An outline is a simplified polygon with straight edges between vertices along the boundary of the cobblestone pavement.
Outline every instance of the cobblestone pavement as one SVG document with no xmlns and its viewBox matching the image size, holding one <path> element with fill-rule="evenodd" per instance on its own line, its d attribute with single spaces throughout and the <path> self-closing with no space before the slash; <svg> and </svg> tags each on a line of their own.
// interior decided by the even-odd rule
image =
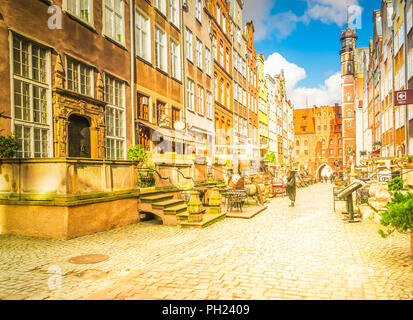
<svg viewBox="0 0 413 320">
<path fill-rule="evenodd" d="M 47 240 L 13 236 L 0 236 L 0 299 L 409 299 L 413 299 L 413 258 L 410 254 L 410 243 L 408 235 L 396 234 L 387 239 L 382 239 L 377 232 L 379 226 L 370 221 L 352 225 L 344 223 L 341 214 L 332 212 L 332 186 L 325 184 L 320 184 L 298 191 L 296 208 L 289 208 L 287 199 L 274 199 L 268 209 L 251 220 L 237 219 L 226 219 L 205 229 L 183 229 L 158 225 L 153 222 L 146 222 L 68 241 Z M 109 256 L 109 260 L 93 265 L 75 265 L 68 262 L 69 258 L 83 254 L 105 254 Z"/>
</svg>

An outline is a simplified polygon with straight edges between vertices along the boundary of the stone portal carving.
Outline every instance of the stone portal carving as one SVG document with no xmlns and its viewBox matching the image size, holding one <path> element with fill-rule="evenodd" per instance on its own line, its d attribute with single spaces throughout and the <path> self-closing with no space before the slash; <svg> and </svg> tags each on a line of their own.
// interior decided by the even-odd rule
<svg viewBox="0 0 413 320">
<path fill-rule="evenodd" d="M 105 158 L 105 107 L 106 103 L 102 101 L 59 88 L 55 88 L 53 91 L 53 103 L 54 123 L 55 135 L 54 139 L 55 157 L 69 157 L 69 148 L 68 143 L 69 139 L 68 135 L 69 119 L 70 115 L 80 115 L 88 120 L 90 125 L 90 153 L 89 157 L 94 158 Z"/>
</svg>

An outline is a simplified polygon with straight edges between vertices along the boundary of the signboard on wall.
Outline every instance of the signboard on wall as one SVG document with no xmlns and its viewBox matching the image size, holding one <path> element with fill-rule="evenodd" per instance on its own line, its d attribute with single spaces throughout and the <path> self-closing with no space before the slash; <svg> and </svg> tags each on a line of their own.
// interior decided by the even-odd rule
<svg viewBox="0 0 413 320">
<path fill-rule="evenodd" d="M 408 104 L 413 104 L 413 89 L 411 89 L 407 90 L 395 91 L 395 106 L 405 105 Z"/>
</svg>

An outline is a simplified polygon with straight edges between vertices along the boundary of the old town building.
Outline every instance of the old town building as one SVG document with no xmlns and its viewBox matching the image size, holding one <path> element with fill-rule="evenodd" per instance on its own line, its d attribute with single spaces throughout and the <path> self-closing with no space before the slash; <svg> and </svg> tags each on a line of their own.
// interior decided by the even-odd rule
<svg viewBox="0 0 413 320">
<path fill-rule="evenodd" d="M 150 151 L 155 161 L 164 161 L 169 164 L 174 164 L 177 160 L 174 155 L 182 155 L 193 146 L 188 143 L 193 139 L 173 130 L 176 122 L 184 121 L 183 96 L 183 79 L 181 57 L 181 12 L 178 0 L 167 3 L 167 1 L 154 1 L 153 5 L 146 0 L 135 0 L 135 43 L 136 57 L 135 61 L 136 77 L 136 82 L 135 86 L 137 106 L 135 115 L 136 123 L 136 141 Z M 165 160 L 155 160 L 160 158 Z"/>
<path fill-rule="evenodd" d="M 185 48 L 184 63 L 184 72 L 185 76 L 184 85 L 186 93 L 184 96 L 185 105 L 186 123 L 189 135 L 193 136 L 197 144 L 195 153 L 199 156 L 206 156 L 210 162 L 213 161 L 214 117 L 213 94 L 213 80 L 212 43 L 210 32 L 211 19 L 207 12 L 203 1 L 199 0 L 187 1 L 187 5 L 183 11 L 184 37 Z"/>
<path fill-rule="evenodd" d="M 215 131 L 216 137 L 215 142 L 217 146 L 216 151 L 216 155 L 227 160 L 231 159 L 229 146 L 232 144 L 233 116 L 233 99 L 232 90 L 233 86 L 232 71 L 232 49 L 230 16 L 229 15 L 230 3 L 225 0 L 207 0 L 206 3 L 208 13 L 211 19 L 212 47 L 212 55 L 214 62 L 213 66 L 214 72 L 214 81 Z"/>
<path fill-rule="evenodd" d="M 248 135 L 251 140 L 253 147 L 253 159 L 259 159 L 260 155 L 259 144 L 259 132 L 258 109 L 258 91 L 257 68 L 257 60 L 254 43 L 254 25 L 252 21 L 248 21 L 245 26 L 245 36 L 247 40 L 248 62 L 247 68 L 248 90 L 248 100 L 249 110 L 248 117 L 249 115 L 248 130 Z"/>
<path fill-rule="evenodd" d="M 276 80 L 272 77 L 266 73 L 265 79 L 266 78 L 267 93 L 268 99 L 268 108 L 269 130 L 269 152 L 275 154 L 278 161 L 278 152 L 277 121 L 277 84 Z"/>
<path fill-rule="evenodd" d="M 234 152 L 238 153 L 243 159 L 242 164 L 243 167 L 249 164 L 248 154 L 245 147 L 247 143 L 248 135 L 248 122 L 249 118 L 248 109 L 248 91 L 247 68 L 247 60 L 248 56 L 247 47 L 247 40 L 243 31 L 242 11 L 244 4 L 244 0 L 230 0 L 230 12 L 231 24 L 233 64 L 233 110 L 234 132 L 234 145 L 238 146 L 242 146 L 245 148 L 234 149 Z"/>
<path fill-rule="evenodd" d="M 355 61 L 355 54 L 357 35 L 355 31 L 347 23 L 347 29 L 341 32 L 341 37 L 342 49 L 340 50 L 341 60 L 342 90 L 342 96 L 343 100 L 342 104 L 343 112 L 343 149 L 344 165 L 348 168 L 355 164 L 356 136 L 355 124 L 356 120 L 355 116 L 356 92 Z"/>
<path fill-rule="evenodd" d="M 295 144 L 295 156 L 294 161 L 307 170 L 315 177 L 320 178 L 320 173 L 324 167 L 328 167 L 337 173 L 341 172 L 343 165 L 342 161 L 343 157 L 342 120 L 342 109 L 337 103 L 334 107 L 326 106 L 294 110 Z"/>
<path fill-rule="evenodd" d="M 6 7 L 1 6 L 3 18 L 0 22 L 1 52 L 0 56 L 2 92 L 0 99 L 0 106 L 2 115 L 1 126 L 8 132 L 13 130 L 21 146 L 17 156 L 25 158 L 44 157 L 70 157 L 126 159 L 126 145 L 131 143 L 133 132 L 130 94 L 131 84 L 129 21 L 129 6 L 122 1 L 116 0 L 109 2 L 85 0 L 79 7 L 79 1 L 71 0 L 52 1 L 57 7 L 48 13 L 50 1 L 18 1 L 6 2 Z"/>
<path fill-rule="evenodd" d="M 407 86 L 408 89 L 413 89 L 413 0 L 407 0 L 405 5 L 406 13 L 406 50 L 405 50 L 407 58 Z M 407 155 L 413 155 L 413 105 L 409 105 L 408 110 L 406 114 L 406 122 L 408 123 L 407 130 L 408 141 L 407 146 Z"/>
<path fill-rule="evenodd" d="M 257 67 L 258 89 L 258 109 L 259 131 L 260 139 L 261 157 L 263 157 L 267 154 L 269 145 L 268 112 L 268 102 L 267 91 L 264 66 L 265 58 L 263 54 L 258 54 L 257 59 Z"/>
</svg>

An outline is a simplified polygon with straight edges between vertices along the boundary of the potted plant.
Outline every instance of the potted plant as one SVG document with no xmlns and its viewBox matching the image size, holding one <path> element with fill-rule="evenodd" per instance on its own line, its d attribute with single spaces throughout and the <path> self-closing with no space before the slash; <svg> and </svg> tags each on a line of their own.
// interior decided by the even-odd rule
<svg viewBox="0 0 413 320">
<path fill-rule="evenodd" d="M 405 158 L 407 159 L 406 160 L 408 164 L 412 164 L 413 162 L 413 156 L 409 156 Z"/>
<path fill-rule="evenodd" d="M 139 145 L 133 145 L 128 149 L 127 156 L 128 160 L 134 161 L 138 162 L 138 167 L 141 167 L 146 161 L 148 156 L 144 148 Z"/>
<path fill-rule="evenodd" d="M 413 193 L 402 194 L 401 192 L 396 192 L 393 197 L 390 203 L 386 207 L 387 211 L 383 212 L 380 222 L 383 226 L 390 228 L 387 231 L 379 230 L 379 234 L 384 238 L 388 236 L 397 230 L 402 233 L 410 233 L 411 247 L 411 253 L 413 256 Z"/>
<path fill-rule="evenodd" d="M 402 190 L 404 185 L 403 180 L 399 177 L 392 178 L 394 179 L 388 181 L 388 190 L 391 191 L 397 192 Z"/>
<path fill-rule="evenodd" d="M 15 157 L 16 154 L 18 149 L 20 148 L 20 143 L 19 145 L 17 138 L 13 135 L 11 134 L 7 136 L 0 136 L 0 158 L 11 158 Z"/>
</svg>

